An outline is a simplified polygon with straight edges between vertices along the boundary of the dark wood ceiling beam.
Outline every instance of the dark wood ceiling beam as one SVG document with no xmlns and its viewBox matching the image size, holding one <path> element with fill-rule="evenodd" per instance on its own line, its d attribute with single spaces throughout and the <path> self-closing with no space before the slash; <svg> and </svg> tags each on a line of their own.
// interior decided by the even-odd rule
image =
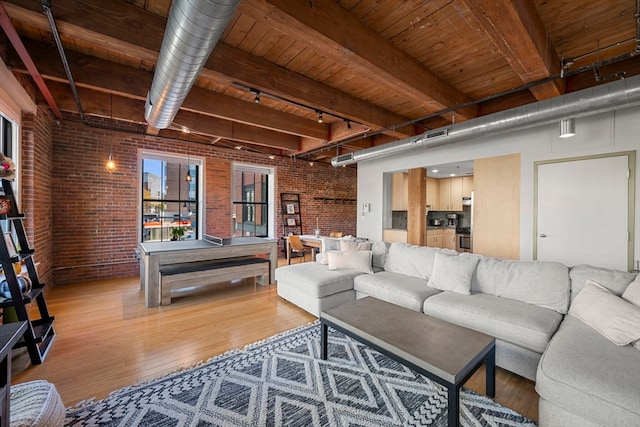
<svg viewBox="0 0 640 427">
<path fill-rule="evenodd" d="M 181 110 L 176 116 L 176 123 L 188 127 L 192 133 L 204 135 L 212 139 L 221 138 L 255 145 L 272 147 L 297 153 L 301 140 L 295 136 L 217 118 L 211 117 L 203 119 L 203 115 Z M 79 87 L 78 92 L 85 114 L 99 116 L 107 118 L 112 117 L 120 120 L 142 124 L 145 123 L 144 114 L 144 102 L 136 99 L 118 96 L 112 98 L 110 94 Z M 51 82 L 50 88 L 62 111 L 78 113 L 77 106 L 69 86 L 63 83 Z"/>
<path fill-rule="evenodd" d="M 324 127 L 315 121 L 286 113 L 198 87 L 193 87 L 182 106 L 184 110 L 251 125 L 299 136 L 321 140 L 326 138 Z M 144 101 L 152 80 L 151 73 L 71 51 L 67 51 L 65 55 L 69 63 L 76 86 L 114 93 Z M 28 48 L 45 78 L 56 81 L 68 83 L 57 49 L 39 43 L 29 42 Z M 22 62 L 10 60 L 10 65 L 15 71 L 27 72 L 20 69 Z"/>
<path fill-rule="evenodd" d="M 424 105 L 425 113 L 432 113 L 469 102 L 470 98 L 464 95 L 435 75 L 407 54 L 393 47 L 391 43 L 367 27 L 353 15 L 332 0 L 316 0 L 310 2 L 283 0 L 246 0 L 239 3 L 238 10 L 254 19 L 269 22 L 276 29 L 295 38 L 340 63 L 345 63 L 376 80 L 382 85 Z M 463 119 L 469 119 L 476 116 L 476 108 L 468 107 L 455 112 Z"/>
<path fill-rule="evenodd" d="M 219 42 L 213 52 L 203 70 L 201 76 L 227 84 L 234 82 L 239 82 L 263 91 L 278 94 L 287 99 L 349 119 L 377 130 L 390 128 L 399 123 L 404 123 L 407 118 L 385 110 L 370 103 L 354 97 L 327 85 L 277 66 L 264 59 Z M 399 139 L 414 135 L 410 127 L 399 127 L 391 129 L 386 133 Z"/>
<path fill-rule="evenodd" d="M 528 0 L 460 0 L 466 5 L 477 22 L 483 30 L 492 40 L 495 45 L 524 83 L 531 83 L 559 73 L 561 68 L 560 61 L 532 1 Z M 554 81 L 534 86 L 530 90 L 539 101 L 564 94 L 564 82 L 559 79 Z"/>
<path fill-rule="evenodd" d="M 202 77 L 224 84 L 237 81 L 278 95 L 352 120 L 377 129 L 385 129 L 406 121 L 405 117 L 397 115 L 309 78 L 286 70 L 258 57 L 219 42 L 201 73 Z M 121 2 L 110 2 L 107 9 L 102 0 L 86 0 L 82 2 L 67 0 L 56 0 L 52 11 L 60 32 L 69 34 L 90 44 L 96 44 L 147 63 L 156 63 L 167 20 L 147 13 L 137 7 Z M 25 3 L 21 0 L 8 0 L 4 2 L 10 18 L 37 28 L 46 34 L 51 31 L 38 2 Z M 402 138 L 413 135 L 405 132 L 411 129 L 406 127 L 387 131 L 390 135 Z M 131 33 L 136 33 L 134 45 L 131 41 Z M 151 86 L 140 86 L 146 91 Z"/>
</svg>

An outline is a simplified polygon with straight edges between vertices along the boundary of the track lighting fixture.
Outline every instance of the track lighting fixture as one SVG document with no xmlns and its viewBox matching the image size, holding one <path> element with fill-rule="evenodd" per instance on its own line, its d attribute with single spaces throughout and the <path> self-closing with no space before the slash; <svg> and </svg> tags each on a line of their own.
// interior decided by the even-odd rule
<svg viewBox="0 0 640 427">
<path fill-rule="evenodd" d="M 318 123 L 323 123 L 323 119 L 322 112 L 320 111 L 318 111 L 318 120 L 317 118 Z"/>
<path fill-rule="evenodd" d="M 260 103 L 260 91 L 256 89 L 251 89 L 250 92 L 254 95 L 255 95 L 253 103 L 258 104 Z"/>
</svg>

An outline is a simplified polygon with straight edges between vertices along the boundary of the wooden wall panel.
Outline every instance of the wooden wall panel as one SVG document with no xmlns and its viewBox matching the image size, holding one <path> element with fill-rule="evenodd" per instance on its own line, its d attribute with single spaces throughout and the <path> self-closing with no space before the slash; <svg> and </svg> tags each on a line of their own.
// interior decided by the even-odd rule
<svg viewBox="0 0 640 427">
<path fill-rule="evenodd" d="M 426 243 L 426 169 L 422 168 L 409 169 L 408 176 L 408 201 L 407 224 L 408 233 L 407 236 L 407 243 L 411 244 L 424 246 Z"/>
<path fill-rule="evenodd" d="M 474 198 L 473 253 L 511 259 L 519 259 L 520 237 L 520 186 L 521 166 L 520 153 L 502 156 L 474 160 Z"/>
</svg>

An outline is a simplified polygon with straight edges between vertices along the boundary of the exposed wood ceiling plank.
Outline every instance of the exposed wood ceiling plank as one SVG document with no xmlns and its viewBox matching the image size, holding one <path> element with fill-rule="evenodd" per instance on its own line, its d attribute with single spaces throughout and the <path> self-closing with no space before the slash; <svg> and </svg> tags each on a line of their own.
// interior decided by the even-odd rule
<svg viewBox="0 0 640 427">
<path fill-rule="evenodd" d="M 348 118 L 376 129 L 388 128 L 408 120 L 318 82 L 295 73 L 289 72 L 257 57 L 219 42 L 202 72 L 201 76 L 226 84 L 235 81 L 257 86 L 264 90 L 276 93 L 283 97 Z M 75 2 L 68 0 L 57 0 L 53 12 L 61 32 L 65 29 L 72 32 L 74 37 L 141 60 L 156 63 L 166 21 L 158 17 L 141 12 L 138 8 L 118 2 L 115 11 L 104 12 L 118 17 L 123 14 L 128 16 L 128 20 L 117 19 L 119 26 L 95 25 L 101 2 L 94 0 L 84 1 L 91 6 L 86 10 Z M 48 23 L 36 5 L 32 4 L 24 5 L 18 0 L 9 0 L 8 13 L 12 18 L 36 27 L 45 32 L 50 31 Z M 135 38 L 135 44 L 131 43 L 131 32 L 145 31 L 148 36 Z M 398 138 L 410 137 L 399 128 L 388 132 Z"/>
<path fill-rule="evenodd" d="M 530 0 L 460 0 L 468 7 L 480 26 L 490 37 L 497 48 L 521 78 L 524 83 L 531 83 L 559 73 L 561 65 L 560 61 L 533 4 Z M 561 95 L 564 91 L 563 80 L 557 80 L 532 87 L 531 92 L 540 100 Z"/>
<path fill-rule="evenodd" d="M 238 10 L 259 20 L 265 20 L 283 32 L 290 34 L 319 51 L 339 62 L 348 62 L 350 67 L 357 67 L 361 72 L 370 74 L 381 84 L 399 92 L 411 99 L 424 104 L 425 113 L 431 113 L 471 101 L 467 96 L 459 92 L 426 69 L 414 59 L 393 47 L 389 42 L 372 31 L 346 10 L 331 0 L 316 0 L 312 2 L 306 2 L 282 0 L 248 0 L 240 3 Z M 463 118 L 475 118 L 475 108 L 466 108 L 456 113 Z"/>
</svg>

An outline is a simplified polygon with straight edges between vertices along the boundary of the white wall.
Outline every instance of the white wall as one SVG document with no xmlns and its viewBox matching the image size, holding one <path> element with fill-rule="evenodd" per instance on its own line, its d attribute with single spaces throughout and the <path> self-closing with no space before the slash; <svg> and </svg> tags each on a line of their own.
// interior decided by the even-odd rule
<svg viewBox="0 0 640 427">
<path fill-rule="evenodd" d="M 542 126 L 498 136 L 481 138 L 433 148 L 425 148 L 413 150 L 380 159 L 366 161 L 358 163 L 358 205 L 360 209 L 364 203 L 370 203 L 370 213 L 364 213 L 358 210 L 357 235 L 374 240 L 381 240 L 383 227 L 383 173 L 486 157 L 517 153 L 521 153 L 521 210 L 520 255 L 522 260 L 531 260 L 533 256 L 534 186 L 534 162 L 539 161 L 635 150 L 640 149 L 640 107 L 635 107 L 576 119 L 576 136 L 565 139 L 558 138 L 559 124 Z M 640 177 L 636 176 L 636 199 L 634 248 L 640 248 Z M 640 258 L 640 252 L 636 249 L 634 259 Z M 636 175 L 640 174 L 640 166 L 636 163 Z M 636 162 L 640 164 L 640 155 L 636 155 Z"/>
</svg>

